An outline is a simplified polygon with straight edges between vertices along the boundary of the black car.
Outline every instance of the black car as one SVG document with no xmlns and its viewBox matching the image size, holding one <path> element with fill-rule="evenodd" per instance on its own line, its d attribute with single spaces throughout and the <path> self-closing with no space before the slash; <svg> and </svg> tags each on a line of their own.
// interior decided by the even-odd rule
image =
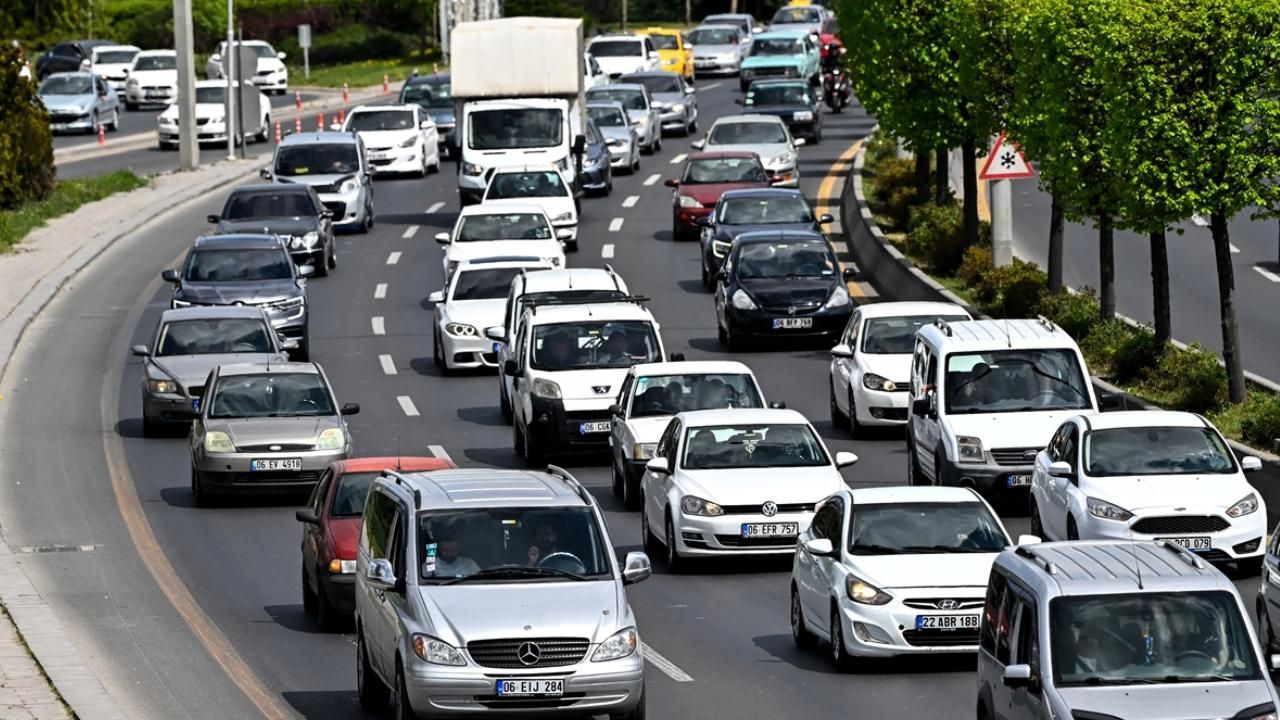
<svg viewBox="0 0 1280 720">
<path fill-rule="evenodd" d="M 793 137 L 804 137 L 813 145 L 821 141 L 822 132 L 821 96 L 818 89 L 801 79 L 758 80 L 750 84 L 744 98 L 734 101 L 742 105 L 745 113 L 777 116 L 786 122 Z"/>
<path fill-rule="evenodd" d="M 56 45 L 40 56 L 35 63 L 35 71 L 38 80 L 42 80 L 50 74 L 61 72 L 74 72 L 87 68 L 90 61 L 92 48 L 99 46 L 114 45 L 118 43 L 108 40 L 92 39 L 63 42 Z"/>
<path fill-rule="evenodd" d="M 430 116 L 438 128 L 440 148 L 443 155 L 449 155 L 456 158 L 456 121 L 454 100 L 451 91 L 451 76 L 447 74 L 435 74 L 431 75 L 415 75 L 409 78 L 401 88 L 398 100 L 399 105 L 417 104 Z"/>
<path fill-rule="evenodd" d="M 817 218 L 800 189 L 760 188 L 727 191 L 722 194 L 712 213 L 697 220 L 697 224 L 705 227 L 701 239 L 701 275 L 704 286 L 709 290 L 715 288 L 715 275 L 731 250 L 735 238 L 746 232 L 761 230 L 781 231 L 794 230 L 817 232 L 821 225 L 832 222 L 832 216 L 826 213 Z"/>
<path fill-rule="evenodd" d="M 612 177 L 611 156 L 606 139 L 592 119 L 588 118 L 584 134 L 586 141 L 586 148 L 582 160 L 581 176 L 584 193 L 600 196 L 608 195 L 612 190 Z"/>
<path fill-rule="evenodd" d="M 846 325 L 853 311 L 853 303 L 845 283 L 855 275 L 852 268 L 842 269 L 833 249 L 822 234 L 808 231 L 758 231 L 740 235 L 717 278 L 715 297 L 719 341 L 731 350 L 738 350 L 746 338 L 829 338 L 832 344 Z"/>
<path fill-rule="evenodd" d="M 324 276 L 337 265 L 332 212 L 326 209 L 312 185 L 258 184 L 238 187 L 229 196 L 220 215 L 208 215 L 208 221 L 216 225 L 216 234 L 264 233 L 277 235 L 284 241 L 295 265 L 312 265 L 316 276 Z"/>
<path fill-rule="evenodd" d="M 175 285 L 170 307 L 248 305 L 259 306 L 266 310 L 274 329 L 284 337 L 298 342 L 299 348 L 290 354 L 292 359 L 305 361 L 309 358 L 308 305 L 304 278 L 313 274 L 313 267 L 295 265 L 281 240 L 275 235 L 253 234 L 208 235 L 197 238 L 179 270 L 167 269 L 162 272 L 162 279 Z"/>
</svg>

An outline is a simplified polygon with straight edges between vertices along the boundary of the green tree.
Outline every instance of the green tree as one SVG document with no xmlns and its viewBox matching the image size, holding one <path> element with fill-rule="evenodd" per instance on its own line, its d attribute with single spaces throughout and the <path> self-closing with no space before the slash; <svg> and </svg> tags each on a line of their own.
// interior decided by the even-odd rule
<svg viewBox="0 0 1280 720">
<path fill-rule="evenodd" d="M 0 118 L 4 119 L 0 124 L 0 208 L 13 208 L 27 201 L 45 199 L 53 189 L 55 178 L 51 132 L 47 113 L 36 95 L 36 83 L 19 76 L 18 49 L 8 42 L 0 45 Z"/>
</svg>

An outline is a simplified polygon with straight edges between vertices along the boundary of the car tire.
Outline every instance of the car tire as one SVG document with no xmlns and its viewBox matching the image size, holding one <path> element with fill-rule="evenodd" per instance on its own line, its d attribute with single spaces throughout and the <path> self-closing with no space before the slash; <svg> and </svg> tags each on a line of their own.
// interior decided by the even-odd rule
<svg viewBox="0 0 1280 720">
<path fill-rule="evenodd" d="M 847 427 L 848 417 L 839 409 L 834 388 L 834 381 L 829 378 L 829 414 L 832 425 L 837 428 L 846 429 Z"/>
<path fill-rule="evenodd" d="M 1045 540 L 1044 528 L 1038 505 L 1032 493 L 1028 492 L 1028 509 L 1030 525 L 1030 534 Z"/>
<path fill-rule="evenodd" d="M 308 615 L 315 615 L 317 608 L 317 595 L 311 589 L 307 573 L 305 560 L 302 566 L 301 584 L 303 605 L 304 613 Z"/>
<path fill-rule="evenodd" d="M 648 520 L 648 514 L 645 501 L 642 494 L 641 503 L 641 524 L 642 546 L 647 555 L 651 557 L 655 557 L 659 555 L 661 551 L 661 545 L 653 533 Z"/>
<path fill-rule="evenodd" d="M 634 709 L 630 712 L 622 714 L 613 714 L 609 715 L 610 720 L 645 720 L 646 716 L 646 699 L 647 693 L 642 685 L 639 702 Z"/>
<path fill-rule="evenodd" d="M 368 203 L 365 208 L 364 218 L 359 231 L 363 234 L 368 234 L 374 226 L 374 216 L 372 204 Z"/>
<path fill-rule="evenodd" d="M 264 118 L 262 127 L 254 137 L 254 140 L 259 143 L 263 143 L 267 142 L 270 136 L 271 119 L 269 115 Z"/>
<path fill-rule="evenodd" d="M 336 240 L 332 240 L 330 244 L 329 251 L 327 257 L 327 267 L 331 270 L 336 269 L 338 265 L 338 261 L 336 255 Z"/>
<path fill-rule="evenodd" d="M 572 252 L 576 253 L 578 250 L 578 242 L 575 238 L 575 240 L 566 241 L 565 246 L 565 252 Z"/>
<path fill-rule="evenodd" d="M 668 569 L 672 574 L 680 573 L 684 568 L 686 562 L 679 552 L 675 535 L 674 524 L 669 511 L 665 517 L 664 545 L 665 559 Z"/>
<path fill-rule="evenodd" d="M 358 629 L 357 634 L 356 657 L 357 669 L 357 694 L 359 703 L 362 708 L 369 711 L 382 711 L 386 706 L 389 694 L 389 690 L 384 682 L 378 677 L 369 660 L 368 653 L 362 629 Z"/>
<path fill-rule="evenodd" d="M 838 607 L 833 601 L 829 622 L 829 637 L 831 648 L 832 663 L 838 672 L 846 672 L 852 668 L 853 660 L 849 654 L 843 638 L 843 624 L 840 619 Z"/>
<path fill-rule="evenodd" d="M 320 629 L 324 631 L 332 631 L 338 628 L 340 617 L 338 611 L 329 600 L 318 572 L 317 575 L 316 610 L 316 621 Z"/>
<path fill-rule="evenodd" d="M 1265 656 L 1275 652 L 1277 642 L 1274 630 L 1265 606 L 1266 600 L 1259 596 L 1257 604 L 1257 625 L 1260 643 Z"/>
<path fill-rule="evenodd" d="M 445 352 L 440 333 L 438 328 L 434 331 L 433 350 L 433 361 L 440 370 L 442 375 L 447 376 L 452 375 L 453 371 L 449 366 L 447 358 L 445 356 Z"/>
<path fill-rule="evenodd" d="M 622 499 L 624 508 L 629 511 L 635 511 L 641 508 L 640 479 L 632 480 L 624 466 L 621 472 L 622 482 Z"/>
<path fill-rule="evenodd" d="M 107 128 L 110 131 L 114 133 L 119 131 L 120 123 L 120 114 L 119 109 L 117 106 L 112 112 L 112 119 Z"/>
<path fill-rule="evenodd" d="M 740 91 L 744 93 L 748 90 L 749 86 L 748 82 L 740 80 Z"/>
<path fill-rule="evenodd" d="M 810 649 L 816 646 L 817 637 L 805 626 L 802 607 L 796 586 L 792 584 L 790 596 L 791 596 L 790 619 L 793 641 L 798 648 L 805 649 Z"/>
<path fill-rule="evenodd" d="M 934 467 L 934 471 L 929 483 L 930 485 L 939 486 L 944 485 L 943 470 L 943 457 L 940 451 L 935 451 Z"/>
<path fill-rule="evenodd" d="M 501 414 L 506 424 L 512 424 L 513 420 L 513 409 L 510 401 L 503 388 L 500 387 L 499 393 L 500 407 Z"/>
<path fill-rule="evenodd" d="M 522 441 L 521 444 L 523 450 L 522 454 L 526 467 L 536 469 L 545 467 L 546 463 L 546 454 L 539 448 L 534 447 L 529 438 L 527 427 L 524 427 L 521 432 Z"/>
<path fill-rule="evenodd" d="M 857 409 L 854 391 L 851 386 L 848 396 L 848 429 L 851 437 L 856 438 L 865 433 L 865 426 L 861 424 L 857 417 Z"/>
<path fill-rule="evenodd" d="M 660 152 L 662 149 L 662 137 L 660 128 L 656 131 L 651 152 L 654 153 Z"/>
<path fill-rule="evenodd" d="M 194 507 L 203 508 L 210 507 L 212 503 L 212 497 L 200 473 L 193 467 L 191 471 L 191 489 Z"/>
<path fill-rule="evenodd" d="M 144 414 L 142 421 L 142 436 L 145 438 L 151 438 L 158 437 L 161 433 L 161 427 L 159 423 Z"/>
<path fill-rule="evenodd" d="M 703 286 L 708 292 L 714 291 L 714 287 L 712 283 L 712 276 L 707 267 L 704 261 L 700 262 L 701 278 Z"/>
<path fill-rule="evenodd" d="M 616 461 L 611 458 L 610 467 L 611 465 L 611 490 L 614 496 L 620 499 L 624 496 L 625 475 L 619 471 Z"/>
<path fill-rule="evenodd" d="M 910 486 L 917 486 L 925 484 L 923 481 L 923 475 L 920 468 L 914 445 L 910 438 L 910 430 L 908 426 L 907 433 L 907 484 Z"/>
<path fill-rule="evenodd" d="M 724 336 L 723 343 L 730 352 L 740 352 L 744 347 L 743 340 L 734 333 L 730 322 L 726 322 L 724 329 Z"/>
<path fill-rule="evenodd" d="M 985 702 L 980 701 L 978 705 L 976 714 L 977 720 L 993 720 L 993 717 Z"/>
<path fill-rule="evenodd" d="M 327 277 L 329 273 L 329 263 L 328 259 L 329 253 L 327 249 L 322 251 L 321 257 L 313 263 L 314 273 L 314 277 Z"/>
<path fill-rule="evenodd" d="M 99 112 L 95 110 L 92 116 L 92 121 L 87 133 L 91 135 L 96 135 L 101 126 L 101 120 Z"/>
<path fill-rule="evenodd" d="M 689 125 L 687 135 L 691 135 L 698 131 L 698 121 L 695 115 L 695 117 Z"/>
<path fill-rule="evenodd" d="M 392 719 L 397 720 L 418 720 L 409 699 L 403 664 L 398 657 L 396 663 L 395 683 Z"/>
<path fill-rule="evenodd" d="M 523 457 L 524 453 L 524 439 L 520 432 L 519 421 L 513 418 L 512 427 L 512 445 L 514 454 Z"/>
<path fill-rule="evenodd" d="M 630 170 L 630 174 L 634 174 L 639 172 L 640 168 L 640 158 L 638 152 L 634 157 L 631 164 Z"/>
</svg>

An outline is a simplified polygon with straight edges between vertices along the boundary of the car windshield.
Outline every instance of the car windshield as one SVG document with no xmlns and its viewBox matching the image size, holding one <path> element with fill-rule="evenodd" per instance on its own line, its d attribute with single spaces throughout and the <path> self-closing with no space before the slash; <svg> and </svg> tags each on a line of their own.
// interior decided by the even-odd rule
<svg viewBox="0 0 1280 720">
<path fill-rule="evenodd" d="M 595 516 L 589 507 L 517 507 L 486 509 L 434 510 L 418 512 L 417 547 L 420 579 L 429 584 L 541 582 L 568 582 L 609 578 L 613 572 L 609 557 L 611 550 L 606 544 Z"/>
<path fill-rule="evenodd" d="M 546 171 L 506 172 L 495 174 L 485 195 L 486 200 L 508 199 L 532 197 L 569 197 L 569 192 L 559 173 L 553 170 Z"/>
<path fill-rule="evenodd" d="M 86 75 L 55 75 L 46 79 L 40 86 L 38 94 L 47 96 L 66 95 L 85 95 L 93 92 L 91 78 Z"/>
<path fill-rule="evenodd" d="M 747 93 L 744 102 L 744 107 L 779 105 L 809 105 L 813 103 L 807 84 L 803 83 L 753 84 Z"/>
<path fill-rule="evenodd" d="M 728 122 L 718 124 L 714 126 L 707 140 L 708 145 L 740 145 L 783 144 L 787 143 L 787 134 L 781 122 Z"/>
<path fill-rule="evenodd" d="M 1065 349 L 1012 349 L 977 353 L 957 353 L 949 355 L 946 362 L 946 409 L 951 414 L 966 414 L 1085 409 L 1091 408 L 1091 401 L 1075 352 Z"/>
<path fill-rule="evenodd" d="M 752 43 L 750 50 L 750 56 L 782 56 L 803 54 L 803 46 L 799 40 L 791 38 L 757 38 Z"/>
<path fill-rule="evenodd" d="M 506 240 L 547 240 L 552 238 L 552 231 L 545 216 L 539 213 L 510 213 L 508 214 L 487 214 L 467 216 L 462 218 L 455 238 L 456 242 L 468 242 Z"/>
<path fill-rule="evenodd" d="M 627 119 L 624 112 L 616 108 L 608 107 L 587 107 L 588 116 L 600 127 L 622 127 L 627 125 Z"/>
<path fill-rule="evenodd" d="M 817 467 L 831 464 L 826 452 L 808 424 L 771 424 L 733 425 L 689 428 L 687 432 L 682 468 L 694 470 L 747 468 L 758 467 Z"/>
<path fill-rule="evenodd" d="M 321 175 L 343 175 L 356 173 L 360 167 L 357 146 L 352 143 L 339 143 L 323 144 L 318 143 L 281 147 L 277 151 L 275 173 L 282 176 Z"/>
<path fill-rule="evenodd" d="M 146 55 L 136 57 L 133 68 L 136 71 L 176 70 L 176 56 L 172 55 Z"/>
<path fill-rule="evenodd" d="M 644 320 L 624 321 L 587 321 L 546 324 L 538 326 L 533 331 L 532 368 L 540 370 L 554 371 L 596 368 L 617 368 L 661 360 L 657 337 L 652 323 Z"/>
<path fill-rule="evenodd" d="M 368 131 L 384 131 L 414 129 L 415 125 L 413 112 L 404 110 L 388 110 L 384 111 L 364 111 L 352 114 L 348 121 L 348 130 L 357 132 Z"/>
<path fill-rule="evenodd" d="M 453 101 L 450 82 L 422 82 L 408 85 L 403 89 L 399 100 L 400 104 L 415 103 L 424 108 L 453 108 Z"/>
<path fill-rule="evenodd" d="M 862 339 L 861 352 L 868 354 L 909 354 L 913 352 L 915 334 L 920 327 L 934 322 L 939 316 L 906 316 L 898 317 L 869 318 L 861 330 Z M 943 321 L 954 322 L 971 319 L 965 315 L 940 316 Z"/>
<path fill-rule="evenodd" d="M 563 134 L 563 117 L 560 110 L 551 108 L 511 108 L 474 111 L 467 115 L 469 126 L 469 141 L 473 149 L 485 150 L 543 148 L 561 145 Z"/>
<path fill-rule="evenodd" d="M 102 50 L 94 52 L 94 62 L 101 64 L 124 64 L 131 63 L 134 57 L 138 54 L 139 50 Z"/>
<path fill-rule="evenodd" d="M 703 27 L 691 31 L 688 35 L 688 42 L 692 45 L 737 45 L 739 40 L 739 33 L 733 28 L 719 28 Z"/>
<path fill-rule="evenodd" d="M 329 513 L 331 517 L 358 517 L 362 515 L 370 487 L 375 479 L 380 476 L 381 472 L 346 472 L 339 477 Z"/>
<path fill-rule="evenodd" d="M 1208 427 L 1134 427 L 1092 430 L 1084 435 L 1083 455 L 1086 474 L 1096 477 L 1203 474 L 1233 474 L 1236 470 L 1236 464 L 1231 453 L 1219 433 Z"/>
<path fill-rule="evenodd" d="M 288 280 L 293 278 L 293 266 L 287 253 L 283 248 L 275 249 L 203 249 L 192 252 L 186 271 L 185 280 L 193 282 L 240 282 L 274 280 Z"/>
<path fill-rule="evenodd" d="M 209 418 L 239 418 L 331 416 L 336 414 L 332 398 L 321 377 L 313 373 L 265 373 L 223 376 L 218 380 L 209 408 Z"/>
<path fill-rule="evenodd" d="M 821 12 L 815 8 L 809 7 L 789 7 L 780 9 L 773 16 L 772 23 L 778 24 L 799 23 L 816 23 L 821 21 Z"/>
<path fill-rule="evenodd" d="M 154 354 L 159 357 L 190 355 L 244 353 L 273 353 L 275 349 L 267 328 L 261 320 L 252 318 L 212 318 L 208 319 L 177 320 L 166 323 L 160 330 Z"/>
<path fill-rule="evenodd" d="M 643 43 L 638 40 L 598 40 L 590 43 L 587 52 L 596 57 L 639 57 L 643 55 Z"/>
<path fill-rule="evenodd" d="M 630 417 L 668 416 L 687 411 L 715 409 L 760 408 L 764 406 L 752 377 L 746 374 L 709 374 L 690 374 L 643 376 L 636 378 L 635 395 L 631 408 Z"/>
<path fill-rule="evenodd" d="M 225 103 L 226 89 L 223 85 L 217 86 L 196 87 L 196 104 L 214 104 L 221 105 Z"/>
<path fill-rule="evenodd" d="M 742 245 L 737 258 L 737 276 L 744 279 L 755 278 L 821 277 L 834 278 L 838 269 L 838 262 L 826 242 L 806 242 L 748 243 Z"/>
<path fill-rule="evenodd" d="M 768 178 L 758 160 L 751 158 L 731 158 L 699 159 L 691 160 L 687 163 L 681 184 L 761 183 L 767 182 Z"/>
<path fill-rule="evenodd" d="M 1225 591 L 1182 591 L 1056 597 L 1050 602 L 1048 623 L 1054 681 L 1056 687 L 1246 681 L 1262 679 L 1255 648 L 1233 595 Z"/>
<path fill-rule="evenodd" d="M 599 88 L 588 91 L 587 96 L 588 101 L 602 101 L 619 102 L 626 110 L 643 110 L 647 109 L 644 92 L 637 89 L 607 88 Z"/>
<path fill-rule="evenodd" d="M 729 225 L 770 224 L 803 224 L 812 223 L 814 219 L 813 214 L 806 200 L 802 196 L 788 194 L 770 197 L 753 197 L 728 199 L 722 200 L 722 208 L 719 215 L 721 223 Z"/>
<path fill-rule="evenodd" d="M 253 191 L 232 194 L 222 215 L 223 219 L 236 220 L 258 218 L 271 218 L 317 216 L 319 212 L 308 193 L 304 192 L 272 192 Z"/>
<path fill-rule="evenodd" d="M 507 296 L 512 280 L 522 271 L 521 267 L 504 267 L 463 270 L 454 274 L 452 293 L 449 299 L 457 301 L 501 299 Z"/>
<path fill-rule="evenodd" d="M 712 15 L 705 18 L 702 22 L 702 26 L 717 25 L 727 25 L 735 27 L 745 34 L 750 33 L 753 25 L 753 21 L 743 17 L 721 16 Z"/>
<path fill-rule="evenodd" d="M 637 77 L 633 76 L 625 78 L 625 82 L 633 82 L 644 85 L 648 90 L 651 95 L 660 93 L 671 94 L 682 93 L 683 89 L 677 75 L 647 75 Z"/>
<path fill-rule="evenodd" d="M 650 40 L 655 49 L 662 50 L 675 50 L 679 48 L 679 42 L 677 36 L 668 34 L 659 33 L 649 34 Z"/>
<path fill-rule="evenodd" d="M 909 503 L 855 504 L 852 511 L 849 534 L 849 553 L 856 555 L 879 555 L 925 553 L 999 553 L 1010 541 L 993 514 L 981 502 L 958 502 L 954 503 Z"/>
<path fill-rule="evenodd" d="M 257 58 L 276 58 L 276 51 L 268 44 L 264 43 L 246 43 L 244 47 L 251 50 Z M 219 45 L 220 52 L 226 45 L 225 41 Z"/>
</svg>

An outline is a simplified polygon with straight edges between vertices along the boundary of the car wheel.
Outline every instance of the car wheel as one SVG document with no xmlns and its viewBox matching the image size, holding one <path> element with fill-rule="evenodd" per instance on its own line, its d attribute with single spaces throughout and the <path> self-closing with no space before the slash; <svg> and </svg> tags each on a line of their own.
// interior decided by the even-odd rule
<svg viewBox="0 0 1280 720">
<path fill-rule="evenodd" d="M 526 467 L 533 468 L 543 468 L 546 464 L 545 452 L 540 448 L 534 446 L 531 441 L 528 435 L 527 425 L 522 431 L 522 436 L 523 456 Z"/>
<path fill-rule="evenodd" d="M 943 475 L 943 458 L 940 452 L 935 451 L 935 456 L 932 476 L 929 483 L 931 485 L 940 486 L 944 484 Z"/>
<path fill-rule="evenodd" d="M 982 702 L 979 702 L 976 716 L 978 720 L 993 720 L 991 712 L 987 707 L 986 703 Z"/>
<path fill-rule="evenodd" d="M 158 422 L 144 415 L 142 422 L 142 434 L 144 438 L 151 438 L 159 436 L 161 428 Z"/>
<path fill-rule="evenodd" d="M 112 110 L 112 119 L 107 128 L 113 133 L 119 131 L 120 121 L 120 116 L 119 109 L 118 107 Z"/>
<path fill-rule="evenodd" d="M 687 134 L 692 134 L 698 132 L 698 122 L 696 116 L 689 125 Z"/>
<path fill-rule="evenodd" d="M 839 408 L 836 397 L 833 380 L 829 380 L 829 412 L 832 425 L 838 428 L 847 428 L 848 418 Z"/>
<path fill-rule="evenodd" d="M 290 352 L 290 359 L 300 362 L 306 362 L 310 360 L 309 351 L 309 335 L 304 333 L 303 337 L 299 339 L 297 349 Z"/>
<path fill-rule="evenodd" d="M 661 132 L 660 128 L 655 131 L 655 135 L 653 143 L 652 152 L 656 153 L 661 151 L 662 147 L 662 139 Z"/>
<path fill-rule="evenodd" d="M 729 339 L 728 335 L 723 325 L 717 319 L 717 338 L 720 345 L 727 347 Z"/>
<path fill-rule="evenodd" d="M 611 459 L 611 490 L 615 497 L 622 498 L 624 493 L 625 476 L 619 470 L 616 462 Z"/>
<path fill-rule="evenodd" d="M 524 439 L 520 431 L 519 421 L 513 419 L 512 428 L 512 441 L 514 454 L 523 457 L 525 452 L 524 447 Z"/>
<path fill-rule="evenodd" d="M 1030 521 L 1030 534 L 1045 540 L 1044 529 L 1038 505 L 1033 495 L 1029 494 L 1029 505 L 1028 509 Z"/>
<path fill-rule="evenodd" d="M 1258 576 L 1261 572 L 1264 558 L 1260 556 L 1258 557 L 1250 558 L 1238 560 L 1234 563 L 1238 572 L 1245 577 L 1253 577 Z"/>
<path fill-rule="evenodd" d="M 394 705 L 392 716 L 394 720 L 417 720 L 417 716 L 413 710 L 408 695 L 407 687 L 404 676 L 403 663 L 397 658 L 396 668 Z"/>
<path fill-rule="evenodd" d="M 1265 600 L 1259 597 L 1257 611 L 1257 626 L 1259 630 L 1259 639 L 1265 656 L 1274 652 L 1277 644 L 1274 630 L 1265 606 Z"/>
<path fill-rule="evenodd" d="M 511 424 L 513 420 L 513 410 L 509 399 L 503 387 L 500 387 L 499 393 L 500 399 L 500 409 L 503 419 L 507 424 Z"/>
<path fill-rule="evenodd" d="M 852 665 L 852 659 L 847 650 L 843 636 L 843 625 L 840 618 L 838 607 L 833 603 L 831 610 L 829 626 L 829 636 L 831 647 L 831 655 L 833 663 L 837 670 L 841 672 L 849 671 Z"/>
<path fill-rule="evenodd" d="M 919 464 L 914 445 L 910 438 L 910 429 L 908 428 L 907 433 L 908 437 L 907 444 L 907 483 L 910 487 L 924 484 L 921 470 Z"/>
<path fill-rule="evenodd" d="M 793 583 L 791 590 L 790 618 L 793 640 L 797 647 L 804 649 L 809 649 L 815 646 L 817 638 L 805 625 L 803 617 L 803 611 L 797 589 Z"/>
<path fill-rule="evenodd" d="M 685 563 L 678 550 L 673 521 L 669 513 L 665 517 L 665 532 L 664 536 L 665 554 L 665 558 L 668 569 L 673 573 L 678 573 L 682 571 Z"/>
<path fill-rule="evenodd" d="M 199 472 L 193 467 L 191 471 L 191 490 L 195 507 L 200 508 L 209 507 L 211 503 L 211 498 L 203 479 Z"/>
<path fill-rule="evenodd" d="M 640 171 L 640 161 L 639 152 L 632 158 L 630 173 L 634 174 Z"/>
<path fill-rule="evenodd" d="M 1067 541 L 1076 541 L 1080 539 L 1077 525 L 1073 516 L 1068 516 L 1067 521 Z"/>
<path fill-rule="evenodd" d="M 648 515 L 646 504 L 642 494 L 641 501 L 641 524 L 642 546 L 647 555 L 654 557 L 658 556 L 660 552 L 660 546 L 649 524 Z"/>
<path fill-rule="evenodd" d="M 633 511 L 640 509 L 641 505 L 640 484 L 641 478 L 632 479 L 624 467 L 621 473 L 623 483 L 622 494 L 623 505 L 626 510 Z"/>
<path fill-rule="evenodd" d="M 327 249 L 321 251 L 321 256 L 313 262 L 314 274 L 315 277 L 326 277 L 329 273 L 329 264 L 328 259 L 329 253 Z"/>
<path fill-rule="evenodd" d="M 417 177 L 421 178 L 425 178 L 429 171 L 427 162 L 424 154 L 419 170 L 415 173 Z"/>
<path fill-rule="evenodd" d="M 388 698 L 388 689 L 384 682 L 377 676 L 369 661 L 367 648 L 362 630 L 357 630 L 357 693 L 360 706 L 365 710 L 374 711 L 381 711 L 386 705 Z"/>
<path fill-rule="evenodd" d="M 90 127 L 88 133 L 92 135 L 96 135 L 100 127 L 102 127 L 99 112 L 95 110 L 92 117 L 92 122 Z"/>
<path fill-rule="evenodd" d="M 639 702 L 635 708 L 630 712 L 623 714 L 614 714 L 609 716 L 610 720 L 645 720 L 646 716 L 646 699 L 647 693 L 642 685 Z"/>
<path fill-rule="evenodd" d="M 453 370 L 449 367 L 438 326 L 434 332 L 433 351 L 433 361 L 440 370 L 443 375 L 451 375 Z"/>
<path fill-rule="evenodd" d="M 742 350 L 744 346 L 743 340 L 734 333 L 731 322 L 727 321 L 724 330 L 724 343 L 727 349 L 731 352 L 737 352 Z"/>
<path fill-rule="evenodd" d="M 336 255 L 336 246 L 335 248 L 336 241 L 331 241 L 329 247 L 329 251 L 327 255 L 327 265 L 329 269 L 336 269 L 338 265 L 338 261 Z"/>
<path fill-rule="evenodd" d="M 701 277 L 702 283 L 705 289 L 709 292 L 714 289 L 712 282 L 712 276 L 705 263 L 705 259 L 700 263 Z"/>
<path fill-rule="evenodd" d="M 857 417 L 856 404 L 853 388 L 851 387 L 849 391 L 848 402 L 848 416 L 849 418 L 848 427 L 851 437 L 857 437 L 863 434 L 865 427 L 859 421 Z"/>
<path fill-rule="evenodd" d="M 304 612 L 308 615 L 313 615 L 316 611 L 316 595 L 311 589 L 306 569 L 305 560 L 302 566 L 302 575 L 301 580 L 303 607 Z"/>
<path fill-rule="evenodd" d="M 331 631 L 337 628 L 339 619 L 339 615 L 336 609 L 329 600 L 323 586 L 323 582 L 317 572 L 316 615 L 317 623 L 322 630 L 327 631 Z"/>
<path fill-rule="evenodd" d="M 362 223 L 361 230 L 362 233 L 368 233 L 374 226 L 374 215 L 372 205 L 372 203 L 368 203 L 365 207 L 364 219 Z"/>
</svg>

